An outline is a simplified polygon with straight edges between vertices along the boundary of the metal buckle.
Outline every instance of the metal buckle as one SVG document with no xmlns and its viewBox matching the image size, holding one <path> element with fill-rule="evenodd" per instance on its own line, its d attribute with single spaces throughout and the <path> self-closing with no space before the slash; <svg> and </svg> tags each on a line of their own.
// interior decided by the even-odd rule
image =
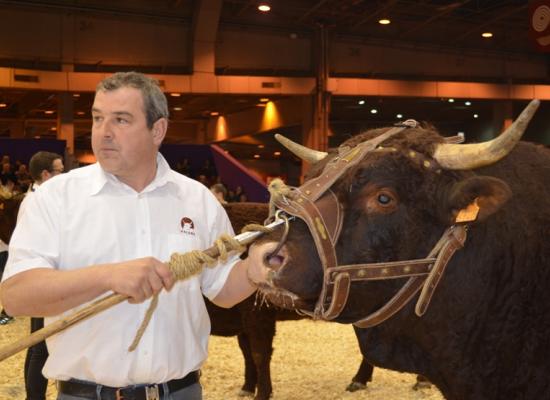
<svg viewBox="0 0 550 400">
<path fill-rule="evenodd" d="M 158 385 L 153 385 L 151 386 L 146 386 L 145 389 L 146 396 L 146 400 L 160 400 L 160 396 L 159 392 Z"/>
</svg>

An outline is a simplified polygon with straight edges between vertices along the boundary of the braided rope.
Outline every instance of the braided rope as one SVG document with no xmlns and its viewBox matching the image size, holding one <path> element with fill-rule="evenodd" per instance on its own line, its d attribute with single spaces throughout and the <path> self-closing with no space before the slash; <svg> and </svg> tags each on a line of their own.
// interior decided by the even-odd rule
<svg viewBox="0 0 550 400">
<path fill-rule="evenodd" d="M 176 281 L 187 279 L 202 272 L 204 265 L 211 267 L 217 264 L 218 260 L 222 261 L 226 261 L 230 252 L 235 251 L 241 253 L 246 250 L 246 246 L 242 245 L 240 242 L 229 235 L 223 234 L 214 242 L 218 252 L 217 258 L 199 250 L 195 250 L 184 253 L 173 253 L 168 264 L 169 268 L 174 275 Z M 135 350 L 141 339 L 147 327 L 158 304 L 158 293 L 152 297 L 151 302 L 131 344 L 128 349 L 130 352 Z M 249 231 L 255 231 L 268 232 L 271 230 L 263 225 L 255 224 L 248 224 L 242 230 L 242 232 Z"/>
</svg>

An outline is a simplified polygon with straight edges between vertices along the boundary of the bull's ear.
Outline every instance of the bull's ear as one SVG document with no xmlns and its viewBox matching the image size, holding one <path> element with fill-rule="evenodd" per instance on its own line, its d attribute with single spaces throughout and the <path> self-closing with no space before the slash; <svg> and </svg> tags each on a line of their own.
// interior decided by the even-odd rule
<svg viewBox="0 0 550 400">
<path fill-rule="evenodd" d="M 451 214 L 452 221 L 456 220 L 458 214 L 467 210 L 468 212 L 477 206 L 480 209 L 475 217 L 475 210 L 473 219 L 479 221 L 483 220 L 500 209 L 508 200 L 512 193 L 508 185 L 503 181 L 496 178 L 484 176 L 474 176 L 466 179 L 455 184 L 451 189 L 447 201 Z"/>
</svg>

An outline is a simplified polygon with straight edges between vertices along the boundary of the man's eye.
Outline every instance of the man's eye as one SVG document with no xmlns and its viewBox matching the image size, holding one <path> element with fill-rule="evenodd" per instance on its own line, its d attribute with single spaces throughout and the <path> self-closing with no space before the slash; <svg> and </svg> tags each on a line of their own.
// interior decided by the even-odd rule
<svg viewBox="0 0 550 400">
<path fill-rule="evenodd" d="M 93 123 L 94 122 L 100 122 L 102 119 L 102 117 L 98 116 L 92 116 Z"/>
<path fill-rule="evenodd" d="M 126 124 L 129 122 L 126 119 L 122 118 L 117 118 L 117 123 L 122 124 Z"/>
</svg>

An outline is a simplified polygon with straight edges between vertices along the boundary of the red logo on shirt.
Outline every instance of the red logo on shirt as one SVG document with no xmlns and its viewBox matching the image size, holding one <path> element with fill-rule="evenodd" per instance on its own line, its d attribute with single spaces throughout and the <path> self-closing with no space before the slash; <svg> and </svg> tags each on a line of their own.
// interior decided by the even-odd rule
<svg viewBox="0 0 550 400">
<path fill-rule="evenodd" d="M 186 234 L 193 235 L 195 235 L 194 226 L 194 222 L 188 217 L 183 217 L 180 222 L 181 227 L 181 231 Z"/>
</svg>

